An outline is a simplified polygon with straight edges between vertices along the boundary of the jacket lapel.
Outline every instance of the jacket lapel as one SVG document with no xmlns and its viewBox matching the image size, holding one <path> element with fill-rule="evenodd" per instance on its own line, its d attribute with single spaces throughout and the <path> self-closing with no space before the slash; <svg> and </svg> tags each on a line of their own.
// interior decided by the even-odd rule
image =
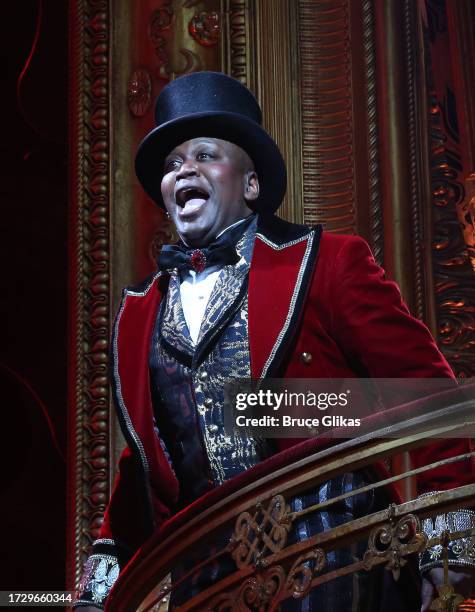
<svg viewBox="0 0 475 612">
<path fill-rule="evenodd" d="M 181 362 L 189 366 L 193 357 L 195 350 L 195 346 L 191 338 L 189 330 L 184 316 L 180 292 L 180 282 L 177 272 L 171 275 L 166 298 L 166 307 L 163 309 L 161 319 L 160 340 L 167 350 Z"/>
<path fill-rule="evenodd" d="M 222 270 L 216 282 L 207 304 L 201 326 L 197 344 L 200 344 L 204 338 L 209 337 L 211 331 L 218 326 L 221 329 L 228 318 L 228 313 L 232 310 L 236 300 L 242 301 L 241 290 L 242 285 L 248 273 L 248 265 L 236 266 L 225 266 Z"/>
<path fill-rule="evenodd" d="M 285 354 L 297 330 L 307 293 L 312 277 L 317 257 L 322 227 L 318 226 L 312 229 L 302 225 L 291 224 L 276 217 L 259 219 L 249 277 L 249 339 L 252 377 L 255 379 L 276 376 Z"/>
<path fill-rule="evenodd" d="M 178 484 L 165 455 L 154 432 L 153 413 L 150 390 L 149 367 L 149 353 L 155 322 L 168 277 L 166 273 L 157 273 L 140 287 L 134 288 L 126 288 L 123 293 L 122 301 L 115 321 L 112 339 L 112 384 L 121 428 L 129 446 L 141 462 L 146 490 L 151 482 L 163 500 L 174 503 L 178 494 Z"/>
<path fill-rule="evenodd" d="M 256 218 L 250 224 L 236 245 L 236 249 L 241 258 L 237 264 L 232 266 L 224 266 L 216 282 L 206 307 L 198 339 L 194 363 L 199 364 L 219 335 L 230 321 L 241 305 L 246 295 L 248 286 L 248 275 L 252 254 L 256 225 Z"/>
</svg>

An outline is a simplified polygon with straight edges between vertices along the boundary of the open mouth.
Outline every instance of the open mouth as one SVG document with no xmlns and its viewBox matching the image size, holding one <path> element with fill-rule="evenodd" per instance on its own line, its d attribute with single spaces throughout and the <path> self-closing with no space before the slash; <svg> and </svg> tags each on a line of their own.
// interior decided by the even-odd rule
<svg viewBox="0 0 475 612">
<path fill-rule="evenodd" d="M 209 193 L 202 189 L 197 187 L 186 187 L 178 190 L 175 196 L 176 202 L 179 206 L 183 208 L 187 208 L 191 206 L 197 206 L 203 203 L 209 198 Z"/>
</svg>

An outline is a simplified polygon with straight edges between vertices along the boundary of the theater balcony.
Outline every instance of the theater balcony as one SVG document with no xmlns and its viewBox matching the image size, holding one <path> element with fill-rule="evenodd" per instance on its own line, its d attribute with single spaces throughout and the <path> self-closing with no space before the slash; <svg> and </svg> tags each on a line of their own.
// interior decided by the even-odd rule
<svg viewBox="0 0 475 612">
<path fill-rule="evenodd" d="M 421 408 L 418 402 L 397 407 L 368 419 L 362 434 L 355 438 L 331 439 L 329 433 L 289 447 L 236 478 L 211 491 L 165 523 L 138 552 L 122 573 L 110 594 L 106 610 L 166 611 L 171 597 L 178 609 L 194 611 L 269 610 L 287 609 L 285 602 L 306 597 L 310 590 L 334 583 L 343 585 L 362 579 L 368 585 L 398 584 L 415 609 L 420 592 L 419 561 L 447 568 L 452 564 L 463 566 L 475 563 L 475 514 L 469 509 L 475 507 L 475 487 L 471 469 L 474 457 L 468 438 L 473 437 L 475 399 L 454 394 Z M 399 493 L 402 482 L 442 482 L 446 474 L 458 474 L 460 486 L 432 491 L 403 500 Z M 433 610 L 475 610 L 475 600 L 464 600 L 451 589 L 449 572 L 445 572 L 445 585 L 440 589 Z M 407 451 L 413 460 L 409 469 L 397 474 L 391 469 L 394 459 Z"/>
</svg>

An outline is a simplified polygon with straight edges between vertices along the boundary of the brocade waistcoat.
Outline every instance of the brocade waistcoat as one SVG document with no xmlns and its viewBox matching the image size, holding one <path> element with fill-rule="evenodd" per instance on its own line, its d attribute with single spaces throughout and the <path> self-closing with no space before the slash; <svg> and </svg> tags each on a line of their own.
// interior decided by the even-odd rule
<svg viewBox="0 0 475 612">
<path fill-rule="evenodd" d="M 184 316 L 180 296 L 180 278 L 176 272 L 171 274 L 167 294 L 162 303 L 154 330 L 150 355 L 150 373 L 157 431 L 180 485 L 179 507 L 189 504 L 209 489 L 220 484 L 253 466 L 265 457 L 266 451 L 264 441 L 240 435 L 236 431 L 231 437 L 224 429 L 224 388 L 226 381 L 250 378 L 250 361 L 248 344 L 247 305 L 247 283 L 255 231 L 255 220 L 249 226 L 237 244 L 237 252 L 242 256 L 238 264 L 225 266 L 220 273 L 207 304 L 196 345 L 192 342 Z"/>
</svg>

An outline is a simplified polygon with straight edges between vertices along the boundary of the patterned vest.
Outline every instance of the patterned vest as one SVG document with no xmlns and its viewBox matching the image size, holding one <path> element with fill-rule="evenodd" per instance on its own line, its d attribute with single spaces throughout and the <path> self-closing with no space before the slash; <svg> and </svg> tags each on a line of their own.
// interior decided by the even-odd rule
<svg viewBox="0 0 475 612">
<path fill-rule="evenodd" d="M 169 460 L 180 484 L 179 507 L 183 507 L 207 491 L 253 466 L 266 456 L 265 442 L 235 433 L 232 437 L 225 434 L 223 412 L 225 382 L 235 379 L 250 379 L 250 363 L 248 343 L 247 309 L 247 293 L 248 275 L 255 235 L 256 219 L 254 219 L 238 242 L 237 251 L 241 258 L 237 264 L 225 266 L 218 277 L 206 308 L 196 345 L 192 342 L 184 316 L 180 296 L 180 280 L 178 274 L 172 272 L 167 294 L 162 303 L 155 327 L 150 356 L 151 387 L 154 401 L 157 432 L 168 454 Z"/>
</svg>

